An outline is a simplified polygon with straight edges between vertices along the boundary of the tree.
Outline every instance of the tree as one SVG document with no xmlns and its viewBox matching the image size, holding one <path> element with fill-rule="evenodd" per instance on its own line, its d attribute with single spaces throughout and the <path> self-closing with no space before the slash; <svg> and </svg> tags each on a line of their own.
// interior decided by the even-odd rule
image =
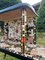
<svg viewBox="0 0 45 60">
<path fill-rule="evenodd" d="M 21 3 L 21 0 L 0 0 L 0 9 L 4 9 L 5 8 L 13 5 L 19 3 Z"/>
<path fill-rule="evenodd" d="M 37 15 L 39 15 L 37 19 L 37 25 L 36 23 L 38 31 L 45 31 L 45 0 L 42 0 L 39 10 L 39 14 Z"/>
</svg>

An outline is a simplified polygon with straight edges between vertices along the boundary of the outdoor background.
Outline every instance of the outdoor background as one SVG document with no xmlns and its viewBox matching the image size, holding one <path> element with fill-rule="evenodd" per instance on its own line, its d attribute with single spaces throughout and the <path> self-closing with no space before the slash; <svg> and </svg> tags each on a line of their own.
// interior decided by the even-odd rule
<svg viewBox="0 0 45 60">
<path fill-rule="evenodd" d="M 36 17 L 36 22 L 35 20 L 36 26 L 36 44 L 40 45 L 38 46 L 43 46 L 41 45 L 45 46 L 45 0 L 29 0 L 31 1 L 27 0 L 0 0 L 0 10 L 13 5 L 16 4 L 24 2 L 24 3 L 28 3 L 32 5 L 36 11 L 38 15 L 38 17 Z M 12 57 L 8 55 L 7 55 L 5 59 L 6 60 L 19 60 L 16 58 Z M 4 54 L 0 52 L 0 60 L 4 60 L 3 57 L 4 59 Z M 3 33 L 0 33 L 0 37 L 2 34 Z"/>
</svg>

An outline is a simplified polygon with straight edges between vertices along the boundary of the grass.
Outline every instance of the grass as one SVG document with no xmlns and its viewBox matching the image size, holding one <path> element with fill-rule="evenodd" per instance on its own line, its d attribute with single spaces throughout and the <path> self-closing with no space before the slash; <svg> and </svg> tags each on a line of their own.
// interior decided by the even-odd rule
<svg viewBox="0 0 45 60">
<path fill-rule="evenodd" d="M 42 38 L 38 38 L 37 40 L 37 44 L 41 45 L 45 45 L 45 40 Z"/>
<path fill-rule="evenodd" d="M 18 59 L 9 55 L 6 55 L 6 58 L 4 59 L 4 53 L 1 53 L 0 51 L 0 60 L 19 60 L 21 59 Z"/>
<path fill-rule="evenodd" d="M 45 32 L 38 32 L 37 35 L 37 44 L 40 45 L 45 45 Z"/>
</svg>

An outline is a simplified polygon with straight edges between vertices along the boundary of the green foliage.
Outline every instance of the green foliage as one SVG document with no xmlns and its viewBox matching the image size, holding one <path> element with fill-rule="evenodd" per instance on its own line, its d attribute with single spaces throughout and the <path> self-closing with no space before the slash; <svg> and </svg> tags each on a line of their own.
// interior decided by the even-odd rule
<svg viewBox="0 0 45 60">
<path fill-rule="evenodd" d="M 40 7 L 38 13 L 39 11 L 39 15 L 37 19 L 37 27 L 38 31 L 45 31 L 45 0 L 42 0 Z"/>
<path fill-rule="evenodd" d="M 13 5 L 19 3 L 21 3 L 21 0 L 0 0 L 0 9 L 4 9 L 5 8 Z"/>
</svg>

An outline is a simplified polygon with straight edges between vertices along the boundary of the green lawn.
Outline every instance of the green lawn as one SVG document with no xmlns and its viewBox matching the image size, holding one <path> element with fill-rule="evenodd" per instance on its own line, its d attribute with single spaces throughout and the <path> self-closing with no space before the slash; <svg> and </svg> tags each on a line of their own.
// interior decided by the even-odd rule
<svg viewBox="0 0 45 60">
<path fill-rule="evenodd" d="M 45 45 L 45 32 L 39 32 L 41 33 L 37 33 L 37 44 L 41 45 Z"/>
<path fill-rule="evenodd" d="M 5 59 L 4 58 L 4 53 L 1 53 L 0 51 L 0 60 L 21 60 L 14 57 L 7 55 Z"/>
</svg>

